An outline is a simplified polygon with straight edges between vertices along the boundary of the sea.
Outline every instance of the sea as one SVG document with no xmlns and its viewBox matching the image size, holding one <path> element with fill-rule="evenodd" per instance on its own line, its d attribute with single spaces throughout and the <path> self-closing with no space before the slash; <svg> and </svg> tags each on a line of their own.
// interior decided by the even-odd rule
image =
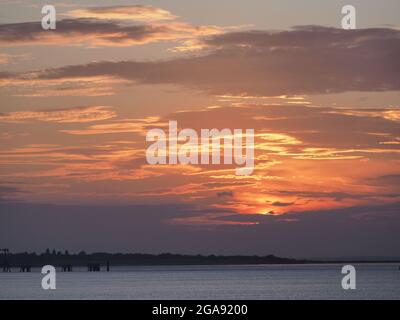
<svg viewBox="0 0 400 320">
<path fill-rule="evenodd" d="M 354 264 L 356 271 L 356 288 L 347 290 L 342 289 L 342 264 L 309 264 L 305 265 L 251 265 L 201 266 L 141 266 L 111 267 L 110 272 L 106 272 L 104 267 L 100 272 L 89 272 L 84 268 L 74 268 L 73 272 L 56 271 L 56 290 L 44 290 L 41 284 L 43 276 L 40 269 L 32 269 L 32 273 L 20 273 L 18 269 L 10 273 L 0 273 L 0 299 L 77 299 L 89 300 L 93 299 L 108 300 L 118 299 L 125 300 L 228 300 L 291 300 L 295 299 L 308 300 L 351 300 L 400 299 L 400 269 L 398 264 Z"/>
</svg>

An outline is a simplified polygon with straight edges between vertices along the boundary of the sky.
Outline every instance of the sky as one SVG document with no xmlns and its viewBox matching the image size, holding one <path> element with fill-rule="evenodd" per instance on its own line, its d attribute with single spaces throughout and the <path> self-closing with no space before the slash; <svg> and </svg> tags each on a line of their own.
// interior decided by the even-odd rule
<svg viewBox="0 0 400 320">
<path fill-rule="evenodd" d="M 13 251 L 42 251 L 46 249 L 120 252 L 234 254 L 272 254 L 296 257 L 383 256 L 400 257 L 400 147 L 400 21 L 398 1 L 257 1 L 79 1 L 53 2 L 1 0 L 0 21 L 0 247 L 8 247 Z M 168 129 L 169 121 L 177 121 L 179 129 L 255 129 L 254 173 L 248 176 L 235 175 L 235 165 L 150 164 L 146 161 L 147 131 L 156 128 Z M 41 9 L 44 4 L 53 4 L 57 11 L 56 30 L 43 30 Z M 357 29 L 343 30 L 341 7 L 347 3 L 356 7 Z"/>
</svg>

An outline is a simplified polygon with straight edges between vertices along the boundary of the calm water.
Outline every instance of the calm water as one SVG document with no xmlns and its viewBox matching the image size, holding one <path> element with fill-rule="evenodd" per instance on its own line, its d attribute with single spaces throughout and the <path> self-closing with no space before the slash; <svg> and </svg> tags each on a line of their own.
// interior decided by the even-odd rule
<svg viewBox="0 0 400 320">
<path fill-rule="evenodd" d="M 112 272 L 89 273 L 82 269 L 76 269 L 71 273 L 57 272 L 57 290 L 44 291 L 41 287 L 42 276 L 37 269 L 30 273 L 21 273 L 17 272 L 5 274 L 0 273 L 0 299 L 400 299 L 400 271 L 398 265 L 384 264 L 355 265 L 357 272 L 357 289 L 346 291 L 341 288 L 341 265 L 289 265 L 237 266 L 198 266 L 114 267 Z"/>
</svg>

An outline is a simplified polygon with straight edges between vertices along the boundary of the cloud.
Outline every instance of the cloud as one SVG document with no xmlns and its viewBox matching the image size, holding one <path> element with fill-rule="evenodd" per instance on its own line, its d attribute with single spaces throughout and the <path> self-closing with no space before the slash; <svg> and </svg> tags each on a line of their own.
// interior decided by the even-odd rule
<svg viewBox="0 0 400 320">
<path fill-rule="evenodd" d="M 372 178 L 367 178 L 366 181 L 367 183 L 371 183 L 375 185 L 387 185 L 400 186 L 400 174 L 391 174 L 389 175 L 385 175 Z"/>
<path fill-rule="evenodd" d="M 218 192 L 217 195 L 219 197 L 233 197 L 234 195 L 233 191 L 220 191 L 222 192 Z"/>
<path fill-rule="evenodd" d="M 141 45 L 153 42 L 171 40 L 171 41 L 189 39 L 197 37 L 216 34 L 222 32 L 222 29 L 214 26 L 193 26 L 189 24 L 177 22 L 173 22 L 166 24 L 155 24 L 125 25 L 112 21 L 107 21 L 92 19 L 66 19 L 57 22 L 57 29 L 52 31 L 44 31 L 41 26 L 41 22 L 30 22 L 7 24 L 0 25 L 0 44 L 4 46 L 29 45 L 43 45 L 76 46 L 84 45 L 93 47 L 100 46 L 126 46 Z"/>
<path fill-rule="evenodd" d="M 6 186 L 0 185 L 0 202 L 5 201 L 15 201 L 15 197 L 20 194 L 25 192 L 20 189 L 12 186 Z"/>
<path fill-rule="evenodd" d="M 104 134 L 127 133 L 139 133 L 145 135 L 148 128 L 160 126 L 164 126 L 165 124 L 159 122 L 159 117 L 146 117 L 148 118 L 140 119 L 126 120 L 112 123 L 93 125 L 89 127 L 83 129 L 69 130 L 60 130 L 62 132 L 74 135 L 93 135 Z"/>
<path fill-rule="evenodd" d="M 0 64 L 5 64 L 9 63 L 9 62 L 11 58 L 12 57 L 8 54 L 0 54 Z"/>
<path fill-rule="evenodd" d="M 116 206 L 79 206 L 0 203 L 0 242 L 7 242 L 14 251 L 41 250 L 50 243 L 57 248 L 64 248 L 74 252 L 82 250 L 90 251 L 132 252 L 132 243 L 136 243 L 134 251 L 155 253 L 166 252 L 221 254 L 274 254 L 283 256 L 308 257 L 367 256 L 399 256 L 400 229 L 399 203 L 381 206 L 362 206 L 336 210 L 327 210 L 311 211 L 283 216 L 276 215 L 262 216 L 237 215 L 219 210 L 215 210 L 211 213 L 196 210 L 193 206 L 179 204 Z M 214 220 L 214 226 L 190 224 L 199 215 Z M 186 224 L 174 224 L 169 222 L 175 219 L 186 220 Z M 155 233 L 155 237 L 147 236 Z M 71 232 L 75 235 L 72 239 Z"/>
<path fill-rule="evenodd" d="M 69 123 L 82 123 L 98 121 L 110 119 L 116 116 L 115 112 L 110 109 L 110 107 L 102 106 L 90 106 L 88 107 L 79 107 L 62 109 L 35 111 L 29 111 L 13 112 L 5 114 L 0 114 L 0 122 L 12 122 L 41 121 L 46 122 Z"/>
<path fill-rule="evenodd" d="M 47 198 L 75 201 L 134 202 L 180 202 L 196 204 L 205 210 L 218 209 L 245 215 L 273 213 L 279 216 L 295 211 L 319 210 L 323 208 L 341 208 L 359 205 L 391 203 L 400 199 L 399 186 L 393 179 L 386 178 L 371 180 L 371 172 L 378 172 L 380 176 L 398 175 L 400 145 L 381 143 L 394 140 L 399 137 L 398 122 L 381 115 L 379 107 L 373 113 L 359 114 L 335 112 L 338 108 L 294 105 L 243 104 L 235 107 L 217 107 L 172 113 L 165 116 L 133 119 L 110 119 L 102 123 L 79 123 L 70 128 L 52 126 L 56 138 L 67 139 L 70 143 L 68 147 L 54 146 L 39 145 L 18 146 L 1 152 L 0 162 L 4 168 L 0 174 L 2 178 L 31 182 L 33 188 L 28 198 L 37 201 Z M 255 169 L 253 175 L 248 177 L 239 177 L 234 174 L 234 166 L 225 165 L 203 166 L 149 166 L 146 161 L 146 149 L 149 145 L 144 137 L 147 130 L 161 128 L 168 132 L 168 120 L 178 121 L 179 129 L 192 128 L 199 132 L 203 128 L 253 128 L 255 132 Z M 71 184 L 69 191 L 53 189 L 43 190 L 43 182 Z M 14 121 L 32 121 L 40 115 L 14 115 Z M 41 118 L 56 121 L 66 121 L 65 116 L 41 114 Z M 75 119 L 77 115 L 70 115 L 67 120 Z M 201 222 L 197 216 L 193 221 Z M 39 122 L 31 126 L 41 126 Z M 55 139 L 45 140 L 54 143 Z M 203 223 L 210 223 L 209 219 Z"/>
<path fill-rule="evenodd" d="M 395 140 L 399 135 L 399 125 L 396 121 L 383 117 L 376 117 L 374 113 L 366 113 L 362 115 L 344 114 L 335 111 L 340 110 L 332 107 L 321 107 L 302 105 L 291 105 L 283 104 L 279 105 L 261 104 L 242 104 L 240 108 L 225 107 L 172 113 L 160 121 L 166 122 L 167 118 L 176 120 L 182 128 L 193 128 L 197 130 L 204 128 L 254 128 L 256 135 L 255 139 L 257 148 L 265 154 L 286 156 L 291 157 L 303 156 L 332 158 L 336 155 L 341 156 L 357 156 L 370 153 L 377 156 L 382 156 L 385 150 L 399 150 L 399 145 L 382 144 L 382 142 Z M 382 108 L 379 114 L 388 109 Z"/>
<path fill-rule="evenodd" d="M 119 6 L 97 7 L 90 7 L 82 9 L 72 10 L 64 15 L 75 18 L 89 18 L 111 20 L 127 20 L 134 21 L 149 22 L 169 20 L 173 20 L 178 18 L 170 12 L 163 9 L 150 6 L 136 5 L 131 6 Z"/>
<path fill-rule="evenodd" d="M 16 75 L 10 72 L 0 72 L 0 80 L 4 81 L 8 79 L 13 79 L 15 76 Z"/>
<path fill-rule="evenodd" d="M 400 31 L 393 29 L 370 29 L 348 30 L 315 26 L 298 28 L 288 31 L 277 32 L 255 31 L 227 33 L 214 36 L 204 42 L 211 51 L 207 54 L 163 61 L 143 62 L 128 61 L 114 62 L 100 62 L 48 70 L 42 75 L 43 78 L 52 79 L 67 77 L 95 76 L 104 75 L 114 76 L 144 84 L 175 84 L 203 90 L 211 94 L 230 95 L 274 96 L 348 92 L 353 91 L 400 91 L 400 65 L 398 61 L 400 54 Z"/>
<path fill-rule="evenodd" d="M 272 205 L 273 206 L 279 207 L 283 207 L 290 206 L 294 204 L 293 202 L 285 202 L 275 201 L 277 202 L 273 202 Z"/>
<path fill-rule="evenodd" d="M 342 108 L 331 111 L 331 112 L 350 115 L 359 116 L 378 117 L 383 118 L 394 121 L 399 121 L 400 123 L 400 108 L 393 108 L 371 109 L 357 109 L 355 108 L 351 109 L 347 109 Z"/>
<path fill-rule="evenodd" d="M 95 77 L 79 77 L 47 80 L 39 79 L 38 80 L 36 71 L 31 73 L 18 75 L 7 73 L 0 74 L 0 86 L 10 91 L 12 96 L 35 97 L 68 96 L 103 96 L 114 95 L 116 86 L 128 83 L 129 81 L 118 78 L 101 76 Z"/>
<path fill-rule="evenodd" d="M 0 65 L 3 64 L 14 64 L 20 61 L 30 60 L 30 54 L 10 54 L 0 53 Z M 0 79 L 2 78 L 0 75 Z"/>
</svg>

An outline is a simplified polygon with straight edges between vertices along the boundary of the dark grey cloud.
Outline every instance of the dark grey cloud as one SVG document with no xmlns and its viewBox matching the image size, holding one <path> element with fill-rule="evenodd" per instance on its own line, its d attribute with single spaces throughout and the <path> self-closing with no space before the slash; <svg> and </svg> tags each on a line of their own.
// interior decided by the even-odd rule
<svg viewBox="0 0 400 320">
<path fill-rule="evenodd" d="M 400 174 L 392 174 L 390 175 L 385 175 L 371 178 L 367 179 L 367 183 L 377 185 L 385 185 L 400 186 Z"/>
<path fill-rule="evenodd" d="M 0 72 L 0 79 L 6 79 L 13 78 L 14 76 L 14 74 L 5 72 Z"/>
<path fill-rule="evenodd" d="M 24 192 L 24 191 L 18 188 L 11 186 L 0 186 L 0 201 L 6 201 L 12 199 L 17 195 Z"/>
<path fill-rule="evenodd" d="M 37 44 L 49 42 L 64 44 L 76 44 L 85 41 L 94 41 L 98 43 L 122 43 L 126 41 L 137 42 L 145 42 L 165 37 L 172 30 L 166 26 L 156 26 L 147 24 L 135 25 L 121 25 L 115 22 L 90 19 L 66 19 L 58 21 L 56 30 L 47 31 L 43 30 L 40 22 L 31 22 L 4 24 L 0 24 L 0 42 L 6 45 L 30 43 Z"/>
<path fill-rule="evenodd" d="M 274 202 L 273 201 L 272 206 L 281 207 L 285 207 L 290 206 L 294 204 L 294 202 L 282 202 L 276 201 L 278 202 Z"/>
<path fill-rule="evenodd" d="M 220 191 L 222 192 L 218 192 L 217 195 L 219 197 L 233 197 L 234 195 L 233 191 Z"/>
<path fill-rule="evenodd" d="M 163 61 L 145 62 L 126 61 L 118 62 L 100 62 L 48 70 L 40 77 L 45 78 L 55 78 L 106 75 L 116 76 L 144 84 L 176 84 L 201 89 L 213 94 L 236 94 L 265 95 L 333 93 L 353 91 L 387 91 L 400 89 L 400 60 L 400 31 L 386 28 L 374 29 L 345 30 L 333 28 L 311 26 L 280 32 L 252 31 L 229 33 L 215 36 L 204 41 L 211 51 L 207 54 Z"/>
<path fill-rule="evenodd" d="M 383 197 L 388 198 L 395 198 L 399 197 L 399 193 L 375 193 L 361 194 L 357 193 L 335 192 L 326 192 L 304 191 L 294 191 L 280 190 L 271 192 L 271 194 L 276 194 L 290 196 L 296 196 L 300 198 L 331 198 L 339 201 L 347 199 L 370 200 L 377 198 Z"/>
<path fill-rule="evenodd" d="M 241 46 L 249 46 L 277 50 L 289 50 L 300 51 L 305 48 L 329 48 L 355 46 L 375 40 L 388 40 L 399 39 L 399 33 L 397 29 L 383 28 L 373 28 L 349 30 L 313 25 L 306 26 L 297 26 L 287 31 L 244 31 L 227 33 L 214 36 L 214 37 L 204 41 L 206 43 L 213 46 L 230 46 L 234 48 Z"/>
<path fill-rule="evenodd" d="M 400 203 L 378 206 L 367 206 L 280 215 L 239 215 L 231 212 L 225 217 L 217 218 L 239 222 L 258 222 L 258 225 L 222 225 L 204 228 L 192 226 L 179 225 L 168 223 L 171 219 L 188 217 L 206 213 L 197 211 L 188 206 L 176 205 L 132 206 L 121 207 L 93 206 L 74 206 L 0 203 L 0 242 L 14 251 L 36 250 L 41 251 L 50 246 L 62 250 L 79 251 L 83 249 L 89 252 L 94 251 L 151 252 L 158 253 L 163 252 L 221 254 L 272 254 L 301 257 L 316 256 L 328 257 L 341 256 L 400 256 L 400 235 L 398 231 L 400 227 Z"/>
</svg>

